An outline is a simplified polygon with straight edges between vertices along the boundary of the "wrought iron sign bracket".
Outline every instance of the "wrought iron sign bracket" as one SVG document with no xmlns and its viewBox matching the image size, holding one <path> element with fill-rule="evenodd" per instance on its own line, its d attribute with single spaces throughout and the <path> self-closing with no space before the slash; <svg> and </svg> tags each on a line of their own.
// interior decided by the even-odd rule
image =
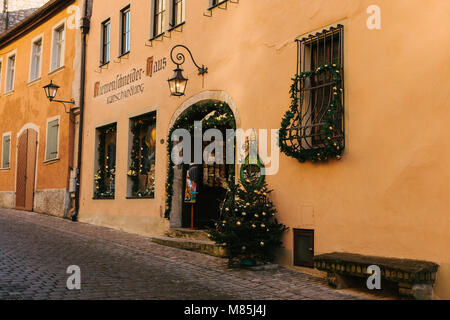
<svg viewBox="0 0 450 320">
<path fill-rule="evenodd" d="M 189 54 L 195 66 L 197 67 L 198 71 L 198 75 L 203 75 L 207 73 L 208 73 L 208 68 L 203 65 L 201 67 L 198 65 L 193 57 L 191 52 L 186 46 L 182 45 L 177 45 L 172 48 L 170 55 L 172 62 L 177 65 L 177 68 L 181 68 L 179 67 L 184 63 L 186 59 L 184 54 L 180 52 L 176 54 L 175 59 L 174 56 L 174 50 L 177 48 L 184 48 Z M 176 59 L 177 61 L 174 60 Z"/>
</svg>

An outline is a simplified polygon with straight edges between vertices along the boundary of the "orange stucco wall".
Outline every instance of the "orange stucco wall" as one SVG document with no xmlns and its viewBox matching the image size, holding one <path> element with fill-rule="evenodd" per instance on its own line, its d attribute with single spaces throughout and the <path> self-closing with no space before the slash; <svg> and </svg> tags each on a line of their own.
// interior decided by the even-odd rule
<svg viewBox="0 0 450 320">
<path fill-rule="evenodd" d="M 0 191 L 11 192 L 15 191 L 16 164 L 18 135 L 21 129 L 31 127 L 38 131 L 38 151 L 35 191 L 62 189 L 67 189 L 68 181 L 69 166 L 72 162 L 72 153 L 69 140 L 70 125 L 69 116 L 65 112 L 62 105 L 54 102 L 50 103 L 46 97 L 42 87 L 52 81 L 61 87 L 56 98 L 63 100 L 71 100 L 75 71 L 74 67 L 76 30 L 66 22 L 71 20 L 70 16 L 74 13 L 67 10 L 62 10 L 15 41 L 5 46 L 0 49 L 0 57 L 2 61 L 0 105 L 0 134 L 11 131 L 11 147 L 10 170 L 0 170 Z M 52 28 L 66 19 L 65 30 L 65 52 L 64 67 L 50 73 L 50 67 L 52 36 Z M 45 163 L 45 149 L 47 129 L 47 119 L 60 116 L 59 149 L 58 160 Z M 32 39 L 43 34 L 41 78 L 29 83 L 30 58 Z M 5 94 L 7 56 L 12 50 L 17 50 L 14 88 L 13 92 Z M 78 4 L 75 0 L 74 5 Z"/>
<path fill-rule="evenodd" d="M 271 0 L 241 1 L 237 4 L 228 3 L 227 10 L 214 9 L 210 18 L 205 16 L 208 1 L 187 1 L 186 24 L 177 31 L 149 44 L 150 1 L 117 0 L 107 6 L 98 1 L 94 3 L 91 31 L 88 43 L 87 90 L 80 220 L 106 225 L 146 234 L 161 234 L 169 224 L 161 217 L 165 206 L 165 186 L 167 166 L 166 143 L 157 145 L 156 197 L 151 200 L 126 200 L 129 140 L 129 118 L 157 109 L 157 140 L 166 139 L 171 119 L 181 105 L 190 98 L 207 91 L 224 91 L 235 103 L 242 128 L 278 129 L 283 115 L 288 108 L 291 79 L 296 70 L 296 37 L 318 31 L 337 23 L 343 24 L 345 29 L 345 87 L 346 149 L 342 160 L 321 164 L 301 163 L 282 154 L 279 173 L 266 179 L 274 190 L 273 197 L 281 221 L 291 228 L 284 237 L 285 249 L 284 263 L 292 264 L 293 228 L 315 229 L 315 253 L 339 251 L 393 257 L 429 260 L 441 264 L 436 287 L 437 297 L 450 298 L 450 205 L 448 195 L 450 170 L 448 141 L 449 98 L 450 44 L 448 40 L 450 1 L 394 0 L 292 0 L 280 2 Z M 118 123 L 116 193 L 116 200 L 92 200 L 95 159 L 95 128 L 113 122 Z M 143 77 L 144 92 L 112 104 L 106 104 L 106 95 L 94 98 L 94 85 L 98 80 L 103 84 L 135 68 L 145 68 L 147 58 L 153 56 L 155 60 L 166 58 L 168 67 L 150 77 Z M 185 44 L 191 49 L 196 60 L 210 69 L 203 82 L 189 60 L 183 67 L 190 80 L 185 98 L 170 97 L 166 80 L 171 76 L 174 67 L 169 58 L 170 49 L 177 44 Z M 131 3 L 131 54 L 118 60 L 119 10 Z M 100 25 L 107 17 L 111 19 L 111 63 L 99 69 Z M 374 4 L 381 6 L 382 30 L 369 30 L 366 25 L 368 7 Z"/>
</svg>

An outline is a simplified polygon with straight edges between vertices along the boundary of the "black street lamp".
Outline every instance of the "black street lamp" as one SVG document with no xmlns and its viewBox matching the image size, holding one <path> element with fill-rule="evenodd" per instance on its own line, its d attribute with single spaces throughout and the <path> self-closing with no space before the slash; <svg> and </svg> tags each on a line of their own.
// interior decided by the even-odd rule
<svg viewBox="0 0 450 320">
<path fill-rule="evenodd" d="M 186 46 L 182 45 L 177 45 L 172 48 L 170 56 L 174 64 L 176 64 L 176 69 L 174 69 L 174 74 L 172 78 L 168 79 L 169 87 L 172 96 L 176 96 L 180 97 L 184 95 L 187 86 L 188 78 L 185 78 L 182 73 L 183 69 L 179 68 L 185 62 L 185 58 L 184 54 L 180 52 L 176 54 L 174 59 L 174 50 L 177 48 L 184 48 L 189 54 L 194 64 L 198 69 L 198 75 L 203 75 L 208 72 L 208 68 L 203 65 L 200 68 L 195 61 L 190 50 Z"/>
<path fill-rule="evenodd" d="M 47 98 L 48 98 L 50 102 L 58 102 L 63 104 L 66 113 L 70 113 L 70 108 L 68 112 L 66 109 L 66 103 L 75 104 L 75 102 L 73 99 L 69 101 L 57 100 L 55 100 L 58 90 L 60 87 L 52 82 L 52 79 L 51 82 L 47 85 L 43 87 L 44 90 Z"/>
</svg>

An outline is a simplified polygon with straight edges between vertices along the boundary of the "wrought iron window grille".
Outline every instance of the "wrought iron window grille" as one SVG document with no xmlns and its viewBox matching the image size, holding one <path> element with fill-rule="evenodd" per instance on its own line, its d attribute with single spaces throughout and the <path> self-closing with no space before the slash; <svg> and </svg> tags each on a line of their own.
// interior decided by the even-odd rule
<svg viewBox="0 0 450 320">
<path fill-rule="evenodd" d="M 297 40 L 297 73 L 291 91 L 291 96 L 293 100 L 289 116 L 284 120 L 285 126 L 280 132 L 280 141 L 282 145 L 282 151 L 289 155 L 297 158 L 301 161 L 312 160 L 326 160 L 332 156 L 339 157 L 345 146 L 344 109 L 344 87 L 343 72 L 344 68 L 343 49 L 343 25 L 338 25 L 322 32 Z M 337 152 L 333 154 L 334 147 Z"/>
</svg>

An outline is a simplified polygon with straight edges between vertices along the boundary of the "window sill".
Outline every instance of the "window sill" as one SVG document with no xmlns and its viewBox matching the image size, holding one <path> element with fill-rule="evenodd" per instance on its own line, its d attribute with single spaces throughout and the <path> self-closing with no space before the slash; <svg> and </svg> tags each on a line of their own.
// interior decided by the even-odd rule
<svg viewBox="0 0 450 320">
<path fill-rule="evenodd" d="M 13 94 L 14 93 L 14 89 L 9 91 L 8 91 L 4 93 L 4 96 L 9 96 Z"/>
<path fill-rule="evenodd" d="M 108 62 L 100 63 L 99 68 L 103 68 L 107 66 L 108 64 L 109 66 L 110 61 L 106 61 Z"/>
<path fill-rule="evenodd" d="M 178 28 L 183 26 L 185 23 L 185 21 L 181 22 L 180 24 L 173 26 L 169 29 L 166 31 L 170 32 L 173 31 Z"/>
<path fill-rule="evenodd" d="M 119 59 L 124 58 L 130 54 L 130 51 L 128 51 L 118 56 Z"/>
<path fill-rule="evenodd" d="M 43 163 L 47 165 L 53 164 L 54 163 L 60 161 L 60 158 L 55 158 L 53 159 L 49 159 L 44 161 Z"/>
<path fill-rule="evenodd" d="M 34 79 L 29 81 L 27 85 L 30 86 L 31 86 L 39 82 L 40 82 L 41 78 L 41 77 Z"/>
<path fill-rule="evenodd" d="M 5 168 L 0 168 L 0 171 L 8 171 L 12 169 L 9 167 Z"/>
<path fill-rule="evenodd" d="M 92 200 L 115 200 L 115 197 L 92 197 Z"/>
<path fill-rule="evenodd" d="M 158 39 L 162 37 L 164 34 L 164 32 L 161 33 L 149 39 L 149 41 L 153 41 Z"/>
<path fill-rule="evenodd" d="M 147 196 L 143 197 L 145 196 L 140 197 L 136 196 L 129 196 L 131 197 L 126 197 L 126 199 L 131 200 L 144 199 L 148 200 L 151 199 L 155 199 L 155 197 Z"/>
<path fill-rule="evenodd" d="M 64 64 L 63 66 L 62 66 L 50 71 L 48 74 L 48 75 L 52 75 L 56 73 L 57 73 L 65 68 Z"/>
<path fill-rule="evenodd" d="M 224 0 L 220 2 L 213 6 L 208 8 L 208 10 L 212 10 L 217 7 L 218 7 L 223 4 L 227 2 L 229 0 Z"/>
</svg>

